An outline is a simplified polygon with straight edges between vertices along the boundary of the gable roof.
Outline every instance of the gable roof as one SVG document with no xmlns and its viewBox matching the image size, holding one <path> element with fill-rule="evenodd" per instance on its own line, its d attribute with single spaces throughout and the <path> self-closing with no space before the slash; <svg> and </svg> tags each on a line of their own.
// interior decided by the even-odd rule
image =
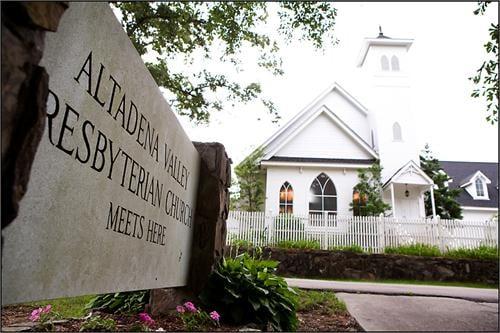
<svg viewBox="0 0 500 333">
<path fill-rule="evenodd" d="M 449 184 L 450 188 L 458 188 L 472 179 L 476 174 L 478 170 L 492 182 L 486 184 L 487 185 L 489 200 L 475 200 L 464 188 L 456 201 L 463 206 L 498 208 L 499 201 L 498 178 L 498 168 L 499 164 L 494 162 L 471 162 L 449 161 L 440 161 L 441 168 L 454 180 Z"/>
<path fill-rule="evenodd" d="M 316 119 L 321 115 L 325 114 L 331 121 L 339 127 L 341 131 L 345 133 L 349 137 L 363 150 L 368 153 L 372 157 L 377 159 L 378 155 L 370 145 L 365 141 L 353 130 L 332 111 L 325 105 L 323 105 L 308 117 L 301 120 L 300 124 L 293 129 L 284 136 L 281 141 L 265 153 L 264 160 L 272 157 L 282 148 L 301 132 Z"/>
<path fill-rule="evenodd" d="M 460 182 L 460 187 L 465 187 L 471 185 L 474 180 L 478 177 L 482 177 L 486 182 L 486 184 L 490 184 L 491 182 L 491 180 L 487 177 L 479 170 L 474 173 L 470 175 Z"/>
<path fill-rule="evenodd" d="M 417 174 L 425 180 L 429 185 L 434 184 L 433 180 L 412 160 L 408 161 L 408 162 L 395 172 L 393 176 L 392 176 L 384 183 L 383 188 L 384 188 L 389 184 L 392 182 L 396 182 L 398 178 L 407 173 L 412 173 L 412 172 Z"/>
<path fill-rule="evenodd" d="M 308 124 L 324 112 L 338 125 L 375 158 L 378 158 L 378 154 L 351 128 L 343 121 L 331 110 L 325 105 L 319 103 L 330 93 L 335 91 L 353 105 L 356 110 L 367 117 L 369 111 L 363 105 L 336 82 L 335 82 L 319 95 L 309 104 L 298 113 L 290 120 L 263 143 L 260 147 L 265 151 L 264 160 L 271 158 L 283 145 L 296 135 Z"/>
</svg>

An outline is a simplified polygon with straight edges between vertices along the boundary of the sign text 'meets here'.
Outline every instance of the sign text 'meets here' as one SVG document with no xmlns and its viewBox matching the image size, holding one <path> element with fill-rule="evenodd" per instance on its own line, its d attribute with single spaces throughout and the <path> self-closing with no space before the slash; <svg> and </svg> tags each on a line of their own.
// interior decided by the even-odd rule
<svg viewBox="0 0 500 333">
<path fill-rule="evenodd" d="M 107 73 L 106 66 L 100 62 L 97 67 L 91 50 L 87 57 L 83 59 L 81 68 L 75 73 L 73 79 L 90 95 L 99 111 L 105 113 L 110 122 L 114 122 L 144 151 L 145 155 L 159 165 L 161 172 L 175 181 L 174 188 L 168 188 L 159 177 L 155 177 L 153 171 L 140 164 L 140 156 L 135 156 L 121 147 L 119 142 L 113 141 L 109 135 L 84 115 L 86 110 L 77 110 L 68 102 L 61 99 L 55 91 L 49 89 L 49 101 L 47 109 L 48 139 L 51 144 L 80 163 L 104 175 L 108 181 L 114 182 L 152 207 L 159 210 L 168 217 L 191 228 L 193 217 L 192 204 L 182 200 L 176 191 L 187 191 L 191 172 L 168 143 L 166 137 L 163 142 L 158 131 L 127 94 L 122 85 L 111 73 Z M 166 242 L 166 228 L 163 224 L 146 217 L 144 213 L 136 212 L 110 200 L 105 229 L 164 246 Z"/>
</svg>

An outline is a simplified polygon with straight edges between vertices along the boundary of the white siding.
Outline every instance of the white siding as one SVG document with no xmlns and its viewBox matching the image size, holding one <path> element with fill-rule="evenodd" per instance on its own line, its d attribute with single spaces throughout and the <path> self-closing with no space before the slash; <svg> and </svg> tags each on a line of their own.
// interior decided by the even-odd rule
<svg viewBox="0 0 500 333">
<path fill-rule="evenodd" d="M 477 209 L 466 208 L 462 207 L 462 212 L 463 220 L 489 220 L 498 213 L 498 209 L 497 211 L 488 211 Z"/>
<path fill-rule="evenodd" d="M 320 158 L 334 158 L 357 159 L 368 159 L 373 157 L 351 137 L 335 123 L 326 114 L 322 113 L 300 132 L 275 154 L 275 156 L 303 157 Z"/>
<path fill-rule="evenodd" d="M 305 167 L 301 169 L 298 167 L 274 167 L 269 166 L 267 170 L 266 193 L 266 212 L 272 211 L 274 213 L 279 213 L 279 191 L 283 183 L 287 181 L 291 184 L 294 190 L 294 203 L 293 210 L 294 214 L 307 214 L 309 210 L 309 192 L 311 184 L 316 177 L 322 172 L 329 176 L 334 184 L 337 192 L 337 203 L 338 215 L 346 216 L 353 214 L 349 209 L 349 205 L 352 201 L 352 195 L 353 187 L 357 184 L 358 180 L 356 169 L 332 168 L 313 168 Z"/>
</svg>

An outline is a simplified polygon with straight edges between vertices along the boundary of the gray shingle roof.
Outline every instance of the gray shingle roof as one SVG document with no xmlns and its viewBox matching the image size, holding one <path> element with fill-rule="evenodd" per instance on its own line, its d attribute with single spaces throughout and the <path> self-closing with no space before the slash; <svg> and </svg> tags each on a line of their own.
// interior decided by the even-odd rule
<svg viewBox="0 0 500 333">
<path fill-rule="evenodd" d="M 491 180 L 491 184 L 487 184 L 488 193 L 490 200 L 474 200 L 470 194 L 464 189 L 462 191 L 457 200 L 462 206 L 483 207 L 498 208 L 499 204 L 498 175 L 498 163 L 482 162 L 468 162 L 446 161 L 440 161 L 440 164 L 443 169 L 453 180 L 453 182 L 449 184 L 450 188 L 458 188 L 468 180 L 478 171 L 481 171 L 485 176 Z"/>
</svg>

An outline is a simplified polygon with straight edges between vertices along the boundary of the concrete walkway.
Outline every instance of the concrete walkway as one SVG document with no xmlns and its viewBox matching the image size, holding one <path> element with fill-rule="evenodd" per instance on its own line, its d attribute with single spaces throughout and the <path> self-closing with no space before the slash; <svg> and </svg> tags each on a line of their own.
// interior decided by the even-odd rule
<svg viewBox="0 0 500 333">
<path fill-rule="evenodd" d="M 410 296 L 431 296 L 453 298 L 468 300 L 477 302 L 498 303 L 498 289 L 490 289 L 444 286 L 436 286 L 401 284 L 376 283 L 364 282 L 331 281 L 325 280 L 299 279 L 295 278 L 285 278 L 289 286 L 310 289 L 329 289 L 338 292 L 372 294 L 393 295 Z"/>
<path fill-rule="evenodd" d="M 345 302 L 349 312 L 358 322 L 365 331 L 475 331 L 498 332 L 498 289 L 492 289 L 396 284 L 315 280 L 286 278 L 289 286 L 311 289 L 335 290 L 337 296 Z"/>
</svg>

